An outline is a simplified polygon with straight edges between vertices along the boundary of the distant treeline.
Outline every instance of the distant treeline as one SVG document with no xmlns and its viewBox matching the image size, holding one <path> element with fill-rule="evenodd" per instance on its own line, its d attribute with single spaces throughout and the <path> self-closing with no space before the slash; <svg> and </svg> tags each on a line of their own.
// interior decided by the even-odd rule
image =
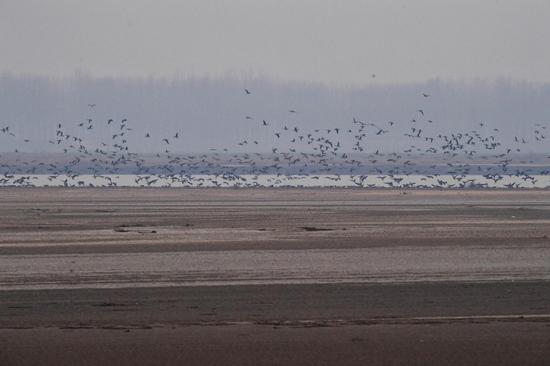
<svg viewBox="0 0 550 366">
<path fill-rule="evenodd" d="M 111 138 L 111 128 L 106 121 L 127 119 L 132 132 L 128 136 L 129 144 L 135 152 L 156 152 L 165 148 L 161 139 L 180 134 L 170 147 L 173 152 L 205 152 L 212 148 L 243 152 L 251 151 L 270 152 L 276 138 L 274 133 L 286 127 L 296 127 L 305 132 L 316 129 L 352 128 L 354 118 L 368 122 L 383 125 L 389 121 L 396 122 L 393 132 L 379 137 L 373 136 L 369 151 L 381 149 L 387 152 L 405 150 L 412 142 L 402 135 L 409 130 L 412 123 L 435 134 L 459 133 L 479 129 L 482 122 L 488 128 L 498 128 L 501 138 L 512 141 L 514 137 L 532 133 L 533 126 L 538 123 L 550 125 L 550 84 L 536 84 L 504 80 L 490 81 L 451 81 L 433 80 L 422 83 L 389 85 L 376 83 L 363 87 L 344 87 L 302 82 L 281 82 L 264 79 L 247 80 L 196 78 L 172 80 L 158 79 L 108 79 L 77 78 L 64 80 L 52 80 L 37 77 L 4 75 L 0 77 L 0 129 L 9 126 L 15 137 L 0 133 L 0 151 L 57 152 L 58 146 L 48 142 L 55 139 L 57 125 L 62 124 L 66 130 L 79 134 L 89 143 L 98 144 Z M 544 152 L 549 150 L 547 143 L 525 145 L 522 152 Z M 90 118 L 94 121 L 92 130 L 82 132 L 77 125 Z M 280 140 L 275 142 L 280 150 L 293 146 L 290 142 Z M 255 144 L 238 145 L 242 140 L 259 142 Z M 152 138 L 143 139 L 148 132 Z"/>
</svg>

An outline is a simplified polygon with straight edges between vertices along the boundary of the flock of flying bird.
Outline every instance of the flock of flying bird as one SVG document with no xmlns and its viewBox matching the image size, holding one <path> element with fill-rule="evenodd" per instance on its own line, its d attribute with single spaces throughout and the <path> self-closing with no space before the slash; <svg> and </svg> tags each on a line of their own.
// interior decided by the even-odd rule
<svg viewBox="0 0 550 366">
<path fill-rule="evenodd" d="M 45 175 L 52 185 L 77 186 L 117 186 L 121 175 L 131 175 L 135 186 L 249 186 L 282 185 L 285 176 L 307 176 L 309 180 L 336 182 L 345 179 L 352 185 L 362 187 L 415 187 L 426 188 L 443 187 L 456 188 L 489 186 L 488 182 L 496 183 L 512 175 L 524 182 L 536 183 L 538 176 L 550 174 L 550 169 L 533 165 L 534 161 L 516 160 L 525 144 L 542 143 L 547 139 L 547 124 L 535 123 L 525 136 L 515 136 L 510 144 L 505 144 L 498 128 L 489 127 L 481 121 L 475 130 L 441 133 L 431 133 L 436 122 L 428 118 L 424 108 L 418 108 L 409 121 L 374 123 L 355 118 L 346 126 L 341 125 L 328 128 L 304 129 L 298 123 L 286 124 L 245 115 L 245 119 L 259 128 L 268 129 L 272 139 L 267 147 L 264 141 L 241 139 L 235 146 L 217 149 L 212 148 L 202 154 L 180 154 L 172 152 L 172 148 L 180 138 L 179 131 L 167 136 L 153 137 L 153 132 L 146 132 L 138 139 L 139 143 L 153 140 L 163 146 L 163 151 L 150 155 L 132 152 L 130 140 L 136 133 L 127 119 L 98 122 L 91 117 L 69 128 L 61 123 L 57 124 L 54 135 L 48 142 L 57 147 L 62 155 L 49 156 L 45 161 L 35 157 L 27 161 L 28 155 L 16 149 L 12 153 L 0 155 L 0 185 L 34 186 L 38 175 Z M 410 141 L 408 147 L 399 152 L 373 151 L 371 140 L 382 139 L 396 133 Z M 9 125 L 0 126 L 0 138 L 14 139 L 23 144 L 33 143 L 28 138 L 20 139 Z M 108 128 L 111 141 L 89 142 L 90 134 L 98 128 Z M 415 182 L 404 183 L 407 176 L 423 176 Z M 517 188 L 521 185 L 517 181 L 504 185 L 508 188 Z M 472 175 L 483 176 L 485 183 L 476 182 Z M 376 184 L 367 182 L 374 174 L 380 182 Z M 289 108 L 288 113 L 295 119 L 299 112 Z M 250 89 L 244 89 L 244 98 L 253 93 Z M 423 99 L 432 98 L 428 93 L 421 93 Z M 84 174 L 92 176 L 92 181 L 83 179 Z M 87 104 L 92 111 L 97 104 Z M 269 152 L 249 152 L 261 150 Z"/>
</svg>

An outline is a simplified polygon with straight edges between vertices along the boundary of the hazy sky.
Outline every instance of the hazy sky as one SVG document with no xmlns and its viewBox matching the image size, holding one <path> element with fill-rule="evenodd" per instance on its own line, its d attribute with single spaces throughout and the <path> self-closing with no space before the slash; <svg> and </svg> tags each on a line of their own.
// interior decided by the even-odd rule
<svg viewBox="0 0 550 366">
<path fill-rule="evenodd" d="M 243 75 L 256 74 L 286 79 L 344 83 L 372 83 L 420 81 L 431 78 L 486 78 L 501 77 L 550 82 L 550 1 L 546 0 L 301 0 L 242 0 L 220 1 L 196 0 L 0 0 L 0 73 L 25 73 L 52 76 L 70 76 L 80 72 L 94 76 L 134 76 Z"/>
</svg>

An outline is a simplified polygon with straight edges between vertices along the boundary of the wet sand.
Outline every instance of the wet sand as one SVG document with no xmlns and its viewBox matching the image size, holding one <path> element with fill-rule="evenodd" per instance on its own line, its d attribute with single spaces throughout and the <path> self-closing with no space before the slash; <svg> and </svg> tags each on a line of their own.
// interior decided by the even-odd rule
<svg viewBox="0 0 550 366">
<path fill-rule="evenodd" d="M 0 365 L 26 365 L 115 364 L 119 365 L 204 364 L 278 365 L 282 364 L 485 365 L 549 365 L 550 358 L 550 191 L 457 191 L 326 189 L 2 189 L 0 196 Z"/>
</svg>

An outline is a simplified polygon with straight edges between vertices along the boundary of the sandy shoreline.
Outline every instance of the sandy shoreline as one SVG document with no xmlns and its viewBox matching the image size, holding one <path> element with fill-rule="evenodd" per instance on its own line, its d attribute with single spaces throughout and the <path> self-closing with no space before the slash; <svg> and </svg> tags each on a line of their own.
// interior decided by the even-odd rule
<svg viewBox="0 0 550 366">
<path fill-rule="evenodd" d="M 4 188 L 0 190 L 0 348 L 0 365 L 16 365 L 111 364 L 127 365 L 184 364 L 312 364 L 363 364 L 546 365 L 550 360 L 550 238 L 550 191 L 425 191 L 421 190 L 293 189 L 36 189 Z M 388 281 L 375 280 L 385 274 Z"/>
</svg>

